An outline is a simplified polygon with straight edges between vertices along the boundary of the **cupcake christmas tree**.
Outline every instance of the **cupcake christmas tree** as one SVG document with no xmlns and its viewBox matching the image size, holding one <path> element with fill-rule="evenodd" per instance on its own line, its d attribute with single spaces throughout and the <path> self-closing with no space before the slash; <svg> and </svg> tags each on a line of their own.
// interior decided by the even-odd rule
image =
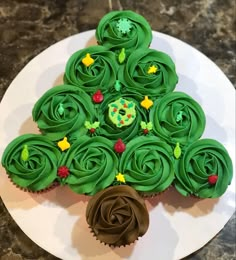
<svg viewBox="0 0 236 260">
<path fill-rule="evenodd" d="M 149 48 L 152 38 L 151 28 L 143 17 L 131 11 L 115 11 L 104 16 L 99 23 L 96 32 L 98 45 L 79 50 L 70 57 L 65 67 L 64 84 L 50 89 L 37 101 L 32 112 L 33 118 L 41 131 L 42 135 L 22 135 L 15 139 L 6 147 L 2 159 L 2 164 L 13 183 L 30 192 L 44 191 L 59 184 L 69 186 L 75 193 L 93 196 L 89 202 L 86 218 L 95 236 L 104 243 L 114 246 L 128 245 L 146 232 L 148 225 L 148 213 L 142 197 L 157 195 L 167 189 L 171 185 L 175 186 L 177 191 L 184 196 L 192 195 L 202 198 L 215 198 L 221 196 L 226 190 L 232 179 L 232 162 L 225 148 L 215 140 L 201 139 L 206 123 L 204 112 L 199 104 L 189 95 L 174 90 L 178 81 L 174 61 L 165 53 Z M 123 227 L 123 222 L 128 228 Z M 141 215 L 146 217 L 140 219 Z"/>
</svg>

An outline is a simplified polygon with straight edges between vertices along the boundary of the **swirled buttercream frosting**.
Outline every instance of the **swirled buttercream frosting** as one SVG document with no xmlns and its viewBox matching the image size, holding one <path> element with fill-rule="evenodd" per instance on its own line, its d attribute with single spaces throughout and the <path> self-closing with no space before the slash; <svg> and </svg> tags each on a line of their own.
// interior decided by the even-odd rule
<svg viewBox="0 0 236 260">
<path fill-rule="evenodd" d="M 93 195 L 99 191 L 111 185 L 115 178 L 115 176 L 118 170 L 118 159 L 115 153 L 114 154 L 113 143 L 109 140 L 102 137 L 91 137 L 83 136 L 73 143 L 68 150 L 60 163 L 61 166 L 66 166 L 69 170 L 69 174 L 65 181 L 74 192 L 81 194 Z"/>
<path fill-rule="evenodd" d="M 62 86 L 57 86 L 50 89 L 38 100 L 34 106 L 32 113 L 33 117 L 33 120 L 37 122 L 39 128 L 44 135 L 53 140 L 58 140 L 74 133 L 79 136 L 84 134 L 87 132 L 84 126 L 86 120 L 91 121 L 95 113 L 93 105 L 90 97 L 82 90 L 76 87 L 68 85 L 60 85 Z"/>
<path fill-rule="evenodd" d="M 87 93 L 95 93 L 98 89 L 105 93 L 115 84 L 116 76 L 118 65 L 116 59 L 115 54 L 106 48 L 102 46 L 91 46 L 80 50 L 76 52 L 71 56 L 67 62 L 64 77 L 64 83 L 74 85 L 82 89 Z"/>
<path fill-rule="evenodd" d="M 97 108 L 97 112 L 98 118 L 100 122 L 100 135 L 101 135 L 111 140 L 116 140 L 120 138 L 124 141 L 128 141 L 137 136 L 137 135 L 140 130 L 140 125 L 141 121 L 147 121 L 147 113 L 145 109 L 140 106 L 140 102 L 142 101 L 143 97 L 137 93 L 135 94 L 120 94 L 122 93 L 117 94 L 113 94 L 107 95 L 101 105 Z M 126 119 L 133 121 L 129 124 L 121 127 L 114 123 L 113 119 L 109 113 L 114 113 L 114 117 L 119 118 L 119 115 L 122 120 L 126 120 L 123 116 L 129 116 L 131 117 Z M 114 107 L 111 111 L 111 104 L 115 103 L 120 100 L 120 99 L 124 101 L 124 105 L 118 108 Z M 135 107 L 135 112 L 130 113 L 128 111 L 128 105 L 132 103 Z M 115 111 L 117 112 L 112 112 Z"/>
<path fill-rule="evenodd" d="M 10 178 L 18 187 L 24 188 L 30 191 L 39 191 L 49 187 L 56 179 L 57 175 L 57 169 L 61 154 L 57 148 L 52 141 L 45 137 L 40 135 L 30 134 L 26 134 L 18 137 L 8 144 L 3 154 L 2 160 L 2 164 Z"/>
<path fill-rule="evenodd" d="M 147 95 L 153 98 L 159 97 L 173 91 L 178 81 L 178 77 L 175 70 L 175 65 L 171 58 L 165 53 L 156 50 L 150 49 L 139 49 L 132 53 L 128 58 L 125 64 L 119 72 L 119 78 L 121 82 L 127 85 L 127 91 L 136 92 L 140 93 L 143 95 Z"/>
<path fill-rule="evenodd" d="M 87 222 L 95 236 L 102 242 L 111 246 L 124 246 L 132 243 L 147 232 L 149 224 L 149 217 L 147 209 L 143 200 L 134 189 L 125 185 L 120 185 L 118 186 L 113 186 L 101 191 L 91 198 L 87 206 L 86 215 Z"/>
<path fill-rule="evenodd" d="M 161 141 L 159 138 L 152 136 L 141 136 L 132 140 L 126 145 L 126 149 L 122 155 L 120 160 L 119 167 L 119 171 L 124 174 L 125 182 L 136 190 L 142 192 L 146 194 L 151 193 L 158 193 L 163 191 L 168 188 L 171 184 L 174 178 L 174 161 L 172 148 L 165 142 Z"/>
<path fill-rule="evenodd" d="M 231 182 L 233 173 L 233 169 L 232 162 L 228 153 L 222 144 L 215 140 L 211 139 L 202 139 L 195 142 L 188 146 L 183 156 L 178 162 L 176 166 L 176 175 L 175 186 L 178 191 L 184 196 L 193 195 L 202 198 L 216 198 L 221 196 L 226 190 L 228 186 Z"/>
<path fill-rule="evenodd" d="M 104 46 L 108 48 L 113 51 L 119 51 L 123 48 L 129 53 L 139 48 L 148 48 L 151 42 L 152 38 L 152 33 L 151 28 L 149 24 L 144 17 L 138 14 L 128 10 L 124 11 L 114 11 L 107 14 L 101 19 L 96 30 L 96 37 L 99 44 Z"/>
<path fill-rule="evenodd" d="M 153 124 L 153 130 L 157 136 L 161 137 L 169 143 L 174 144 L 178 143 L 181 145 L 185 145 L 194 141 L 200 138 L 204 131 L 205 127 L 205 115 L 200 105 L 192 98 L 186 94 L 182 92 L 172 92 L 157 100 L 156 100 L 154 105 L 150 113 L 150 118 Z"/>
</svg>

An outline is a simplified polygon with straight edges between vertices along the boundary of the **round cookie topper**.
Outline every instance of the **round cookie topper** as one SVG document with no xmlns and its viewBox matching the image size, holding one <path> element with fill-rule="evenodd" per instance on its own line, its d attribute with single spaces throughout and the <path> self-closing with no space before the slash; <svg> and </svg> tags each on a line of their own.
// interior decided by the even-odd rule
<svg viewBox="0 0 236 260">
<path fill-rule="evenodd" d="M 117 127 L 122 128 L 120 127 L 131 125 L 134 120 L 136 116 L 136 113 L 135 106 L 134 102 L 121 98 L 119 98 L 119 99 L 109 104 L 108 103 L 109 108 L 108 112 L 109 114 L 109 118 L 113 124 L 114 123 Z"/>
</svg>

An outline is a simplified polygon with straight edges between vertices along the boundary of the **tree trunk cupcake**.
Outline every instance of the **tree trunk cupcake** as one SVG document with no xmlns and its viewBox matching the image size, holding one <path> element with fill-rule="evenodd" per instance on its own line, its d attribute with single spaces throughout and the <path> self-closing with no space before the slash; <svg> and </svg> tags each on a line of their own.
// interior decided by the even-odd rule
<svg viewBox="0 0 236 260">
<path fill-rule="evenodd" d="M 101 242 L 110 246 L 117 247 L 129 245 L 145 234 L 149 225 L 149 215 L 145 203 L 135 190 L 125 185 L 118 186 L 114 186 L 101 191 L 91 198 L 87 206 L 86 215 L 87 222 L 96 238 Z"/>
</svg>

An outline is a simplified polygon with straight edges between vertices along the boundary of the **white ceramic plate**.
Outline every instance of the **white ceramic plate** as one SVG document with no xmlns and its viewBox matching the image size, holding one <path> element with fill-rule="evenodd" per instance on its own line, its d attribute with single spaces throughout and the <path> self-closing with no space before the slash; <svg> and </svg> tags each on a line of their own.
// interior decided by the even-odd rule
<svg viewBox="0 0 236 260">
<path fill-rule="evenodd" d="M 98 260 L 113 259 L 130 259 L 134 260 L 151 259 L 159 259 L 163 260 L 178 259 L 190 254 L 203 246 L 221 230 L 235 211 L 235 179 L 224 195 L 219 199 L 208 199 L 202 200 L 180 197 L 173 188 L 160 196 L 146 201 L 150 216 L 150 225 L 147 233 L 133 245 L 122 248 L 112 249 L 99 243 L 91 234 L 85 221 L 85 212 L 88 198 L 75 194 L 66 187 L 60 187 L 47 193 L 39 195 L 23 192 L 10 183 L 3 168 L 1 168 L 0 181 L 0 194 L 8 210 L 21 229 L 37 244 L 52 254 L 65 260 L 74 259 L 94 259 Z M 194 48 L 179 40 L 161 33 L 153 32 L 153 41 L 151 47 L 168 53 L 175 60 L 179 81 L 176 90 L 185 91 L 200 103 L 204 110 L 207 118 L 207 123 L 204 137 L 216 139 L 225 145 L 234 163 L 235 153 L 235 91 L 232 85 L 220 69 L 209 59 Z M 53 45 L 34 58 L 17 76 L 8 89 L 0 105 L 0 155 L 12 139 L 24 133 L 38 133 L 37 128 L 31 117 L 31 111 L 34 104 L 46 90 L 55 85 L 62 83 L 62 77 L 66 62 L 72 53 L 91 44 L 96 44 L 93 30 L 67 38 Z"/>
</svg>

